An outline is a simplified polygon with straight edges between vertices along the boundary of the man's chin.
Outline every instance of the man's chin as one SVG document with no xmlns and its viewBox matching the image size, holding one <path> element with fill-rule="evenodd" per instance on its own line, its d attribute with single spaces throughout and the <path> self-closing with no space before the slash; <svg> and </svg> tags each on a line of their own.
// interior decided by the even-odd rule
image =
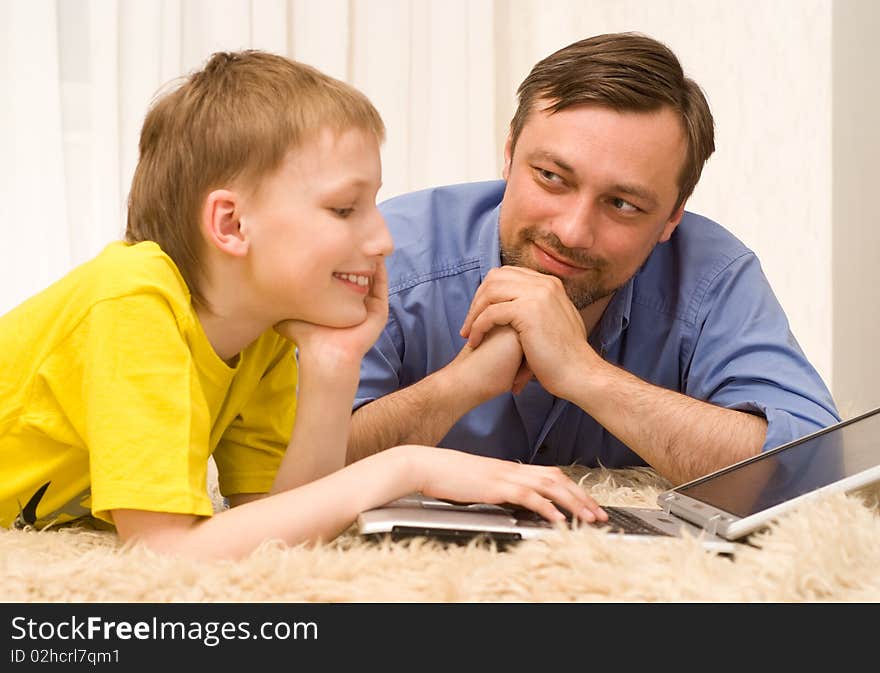
<svg viewBox="0 0 880 673">
<path fill-rule="evenodd" d="M 597 302 L 606 298 L 614 293 L 617 289 L 597 288 L 586 288 L 572 287 L 568 284 L 566 284 L 565 279 L 561 279 L 567 295 L 578 310 L 581 310 Z"/>
<path fill-rule="evenodd" d="M 616 289 L 609 289 L 605 287 L 585 287 L 572 281 L 571 277 L 563 276 L 543 268 L 535 259 L 524 254 L 519 250 L 502 250 L 502 264 L 526 268 L 540 273 L 558 278 L 562 283 L 567 295 L 578 310 L 582 309 L 614 293 Z"/>
<path fill-rule="evenodd" d="M 579 284 L 571 278 L 547 270 L 537 265 L 530 265 L 529 268 L 540 273 L 552 276 L 560 280 L 569 298 L 578 310 L 582 309 L 614 293 L 615 289 L 609 289 L 605 287 L 597 287 L 594 285 L 587 286 Z"/>
</svg>

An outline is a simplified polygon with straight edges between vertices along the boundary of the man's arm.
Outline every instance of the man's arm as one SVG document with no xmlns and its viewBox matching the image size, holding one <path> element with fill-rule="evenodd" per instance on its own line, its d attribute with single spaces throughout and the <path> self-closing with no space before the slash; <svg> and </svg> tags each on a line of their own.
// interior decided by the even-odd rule
<svg viewBox="0 0 880 673">
<path fill-rule="evenodd" d="M 679 393 L 652 385 L 625 371 L 600 359 L 587 343 L 582 361 L 572 364 L 572 370 L 590 373 L 574 385 L 564 386 L 566 397 L 593 417 L 618 439 L 638 454 L 659 473 L 675 484 L 683 483 L 759 453 L 765 440 L 768 422 L 762 417 L 748 413 L 716 406 Z"/>
<path fill-rule="evenodd" d="M 468 394 L 455 394 L 464 387 L 456 383 L 457 374 L 454 363 L 412 385 L 363 405 L 353 413 L 346 462 L 350 464 L 390 447 L 402 444 L 436 445 L 462 415 L 478 403 L 470 403 Z"/>
<path fill-rule="evenodd" d="M 687 481 L 758 453 L 765 442 L 768 424 L 764 418 L 732 408 L 726 408 L 650 384 L 602 360 L 588 344 L 581 316 L 570 301 L 558 279 L 523 268 L 505 267 L 491 272 L 476 294 L 462 331 L 478 351 L 480 335 L 497 325 L 509 325 L 518 331 L 528 365 L 548 392 L 577 404 L 661 474 L 675 483 Z M 767 383 L 767 395 L 780 388 Z M 736 335 L 726 334 L 727 341 L 736 340 Z M 717 354 L 716 362 L 724 360 L 725 355 Z"/>
<path fill-rule="evenodd" d="M 584 362 L 568 361 L 565 367 L 582 375 L 555 394 L 575 403 L 673 483 L 682 483 L 758 453 L 764 441 L 768 423 L 761 417 L 712 405 L 650 384 L 600 359 L 584 340 Z M 400 444 L 436 444 L 463 415 L 479 404 L 508 389 L 476 391 L 463 377 L 474 372 L 461 371 L 454 362 L 416 384 L 381 398 L 357 410 L 354 415 L 348 457 L 349 463 L 386 448 Z M 465 347 L 473 356 L 484 355 L 482 345 L 475 350 Z"/>
<path fill-rule="evenodd" d="M 478 352 L 466 344 L 451 363 L 412 385 L 384 396 L 360 407 L 352 416 L 351 433 L 348 445 L 347 463 L 351 463 L 390 447 L 402 444 L 436 445 L 460 418 L 472 409 L 508 390 L 518 391 L 527 380 L 527 371 L 522 370 L 522 350 L 516 333 L 510 328 L 500 327 L 487 334 Z"/>
</svg>

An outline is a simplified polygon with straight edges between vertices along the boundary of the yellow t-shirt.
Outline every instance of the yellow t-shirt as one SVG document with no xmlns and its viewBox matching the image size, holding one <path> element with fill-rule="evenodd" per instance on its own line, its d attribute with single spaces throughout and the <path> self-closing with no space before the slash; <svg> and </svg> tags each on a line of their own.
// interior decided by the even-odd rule
<svg viewBox="0 0 880 673">
<path fill-rule="evenodd" d="M 235 367 L 228 366 L 213 350 L 192 307 L 189 291 L 174 262 L 153 242 L 130 244 L 115 241 L 94 258 L 0 318 L 0 526 L 31 524 L 39 527 L 89 514 L 112 523 L 109 511 L 120 508 L 211 516 L 212 504 L 206 488 L 208 458 L 212 452 L 218 467 L 220 490 L 225 495 L 269 491 L 291 434 L 294 420 L 297 371 L 293 344 L 270 329 L 242 352 Z"/>
</svg>

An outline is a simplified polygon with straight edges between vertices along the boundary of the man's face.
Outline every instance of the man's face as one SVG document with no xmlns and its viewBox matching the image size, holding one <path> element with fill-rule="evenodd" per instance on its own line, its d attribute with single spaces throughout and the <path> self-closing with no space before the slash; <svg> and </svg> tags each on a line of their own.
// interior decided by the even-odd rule
<svg viewBox="0 0 880 673">
<path fill-rule="evenodd" d="M 378 142 L 372 134 L 353 129 L 338 134 L 326 128 L 289 154 L 278 171 L 262 180 L 258 191 L 243 203 L 240 220 L 250 239 L 249 278 L 258 313 L 275 321 L 295 319 L 333 327 L 350 327 L 362 322 L 367 316 L 365 302 L 377 266 L 393 249 L 391 237 L 375 201 L 381 182 L 381 168 Z"/>
<path fill-rule="evenodd" d="M 502 263 L 530 268 L 560 278 L 571 300 L 579 310 L 614 292 L 633 276 L 657 243 L 667 241 L 683 215 L 683 204 L 673 212 L 679 193 L 678 176 L 685 160 L 687 143 L 678 115 L 668 108 L 648 113 L 618 112 L 598 106 L 575 106 L 552 114 L 542 111 L 547 101 L 539 101 L 523 127 L 511 157 L 510 139 L 506 146 L 504 176 L 507 182 L 500 215 Z"/>
</svg>

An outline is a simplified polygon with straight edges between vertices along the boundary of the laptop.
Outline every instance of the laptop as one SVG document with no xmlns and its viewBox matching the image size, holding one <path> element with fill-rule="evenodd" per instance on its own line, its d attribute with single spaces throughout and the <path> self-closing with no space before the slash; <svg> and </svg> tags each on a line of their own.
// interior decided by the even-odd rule
<svg viewBox="0 0 880 673">
<path fill-rule="evenodd" d="M 630 541 L 645 541 L 662 537 L 692 536 L 708 549 L 723 554 L 734 554 L 740 545 L 748 542 L 749 535 L 763 528 L 775 518 L 822 494 L 836 492 L 849 492 L 880 482 L 880 407 L 854 418 L 844 421 L 661 493 L 657 499 L 658 508 L 602 506 L 609 516 L 609 522 L 592 524 L 581 522 L 580 526 L 607 526 L 610 534 Z M 510 505 L 453 502 L 413 494 L 361 513 L 356 522 L 358 534 L 371 539 L 391 538 L 397 540 L 415 536 L 423 536 L 453 542 L 465 542 L 481 537 L 492 539 L 501 546 L 547 535 L 556 527 L 532 511 Z"/>
</svg>

